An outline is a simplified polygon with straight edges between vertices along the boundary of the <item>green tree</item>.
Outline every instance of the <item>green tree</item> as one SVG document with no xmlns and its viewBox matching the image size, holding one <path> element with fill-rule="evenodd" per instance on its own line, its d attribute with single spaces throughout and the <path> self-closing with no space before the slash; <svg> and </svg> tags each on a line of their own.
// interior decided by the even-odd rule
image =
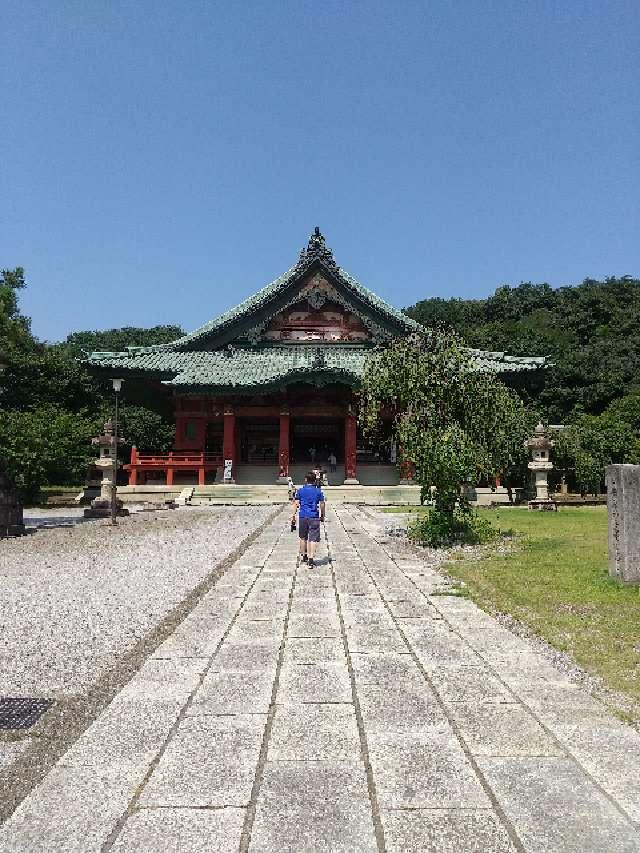
<svg viewBox="0 0 640 853">
<path fill-rule="evenodd" d="M 407 310 L 408 314 L 428 327 L 443 322 L 459 333 L 470 346 L 506 352 L 515 355 L 546 355 L 551 365 L 544 373 L 544 385 L 541 389 L 524 381 L 517 386 L 523 397 L 534 400 L 550 422 L 563 422 L 579 414 L 599 414 L 613 401 L 640 383 L 640 280 L 624 276 L 600 281 L 586 279 L 581 285 L 554 289 L 547 284 L 522 283 L 516 287 L 503 286 L 485 300 L 430 299 L 419 302 Z"/>
<path fill-rule="evenodd" d="M 0 459 L 14 479 L 23 499 L 28 503 L 37 500 L 42 485 L 74 485 L 84 482 L 87 466 L 96 453 L 91 447 L 90 438 L 95 435 L 96 425 L 95 419 L 67 411 L 55 406 L 47 405 L 27 411 L 0 410 Z"/>
<path fill-rule="evenodd" d="M 161 344 L 169 343 L 184 335 L 184 331 L 177 325 L 159 325 L 151 328 L 127 327 L 98 331 L 81 331 L 70 334 L 60 346 L 69 350 L 73 356 L 80 358 L 85 352 L 98 351 L 125 351 L 128 347 L 139 346 L 143 347 Z"/>
<path fill-rule="evenodd" d="M 119 429 L 122 436 L 125 440 L 125 452 L 129 452 L 134 444 L 140 452 L 166 452 L 173 446 L 174 436 L 174 425 L 166 420 L 161 414 L 147 408 L 140 406 L 125 404 L 122 409 Z"/>
<path fill-rule="evenodd" d="M 26 499 L 34 500 L 41 486 L 48 484 L 77 484 L 83 482 L 88 461 L 96 456 L 89 439 L 100 432 L 104 422 L 112 413 L 113 399 L 110 387 L 95 380 L 80 360 L 84 350 L 99 349 L 124 349 L 128 346 L 146 346 L 171 341 L 183 333 L 178 326 L 158 326 L 151 329 L 132 328 L 114 329 L 103 332 L 80 332 L 70 335 L 65 343 L 51 345 L 36 340 L 31 333 L 29 319 L 20 313 L 18 295 L 26 285 L 23 268 L 2 271 L 0 279 L 0 349 L 8 365 L 0 375 L 0 460 L 14 477 Z M 147 405 L 124 405 L 120 429 L 129 443 L 122 451 L 125 459 L 133 442 L 142 450 L 166 450 L 172 445 L 173 427 L 166 413 L 154 409 L 150 398 Z"/>
<path fill-rule="evenodd" d="M 523 452 L 522 444 L 529 428 L 529 420 L 519 397 L 493 375 L 479 371 L 459 336 L 452 332 L 433 329 L 409 340 L 399 340 L 378 351 L 370 361 L 364 378 L 361 399 L 361 420 L 365 433 L 371 434 L 377 430 L 384 412 L 392 413 L 394 433 L 404 456 L 414 463 L 416 480 L 422 486 L 422 501 L 431 497 L 433 486 L 436 513 L 453 523 L 456 511 L 467 512 L 468 506 L 463 491 L 464 485 L 473 483 L 483 476 L 492 477 L 521 463 Z"/>
<path fill-rule="evenodd" d="M 639 464 L 640 460 L 640 394 L 632 394 L 615 401 L 600 415 L 580 415 L 559 435 L 555 450 L 556 464 L 570 473 L 579 492 L 597 494 L 603 490 L 606 465 L 617 463 Z"/>
<path fill-rule="evenodd" d="M 35 344 L 30 328 L 30 320 L 21 314 L 18 307 L 18 292 L 26 286 L 23 267 L 17 267 L 13 270 L 5 269 L 0 272 L 0 352 L 7 358 L 11 358 L 14 354 L 30 350 Z"/>
</svg>

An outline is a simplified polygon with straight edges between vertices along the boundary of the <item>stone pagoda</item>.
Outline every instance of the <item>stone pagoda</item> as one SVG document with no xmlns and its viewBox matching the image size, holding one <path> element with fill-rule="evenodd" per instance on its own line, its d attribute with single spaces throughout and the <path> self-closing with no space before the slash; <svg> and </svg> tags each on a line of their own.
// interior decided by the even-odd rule
<svg viewBox="0 0 640 853">
<path fill-rule="evenodd" d="M 99 456 L 92 464 L 102 472 L 99 496 L 92 500 L 90 506 L 83 512 L 86 518 L 110 517 L 112 500 L 116 498 L 116 514 L 120 516 L 128 515 L 129 511 L 123 507 L 122 501 L 117 498 L 115 493 L 117 481 L 117 470 L 122 464 L 116 460 L 117 454 L 117 446 L 124 444 L 124 438 L 120 437 L 116 439 L 113 421 L 109 419 L 105 424 L 103 434 L 97 437 L 92 438 L 92 444 L 99 446 Z"/>
<path fill-rule="evenodd" d="M 534 435 L 525 441 L 524 446 L 531 453 L 532 459 L 528 464 L 528 469 L 534 472 L 536 493 L 535 499 L 529 501 L 529 509 L 542 510 L 557 510 L 557 503 L 549 497 L 548 478 L 549 471 L 553 469 L 553 464 L 550 459 L 550 450 L 554 445 L 554 441 L 550 439 L 548 432 L 540 421 L 534 431 Z"/>
</svg>

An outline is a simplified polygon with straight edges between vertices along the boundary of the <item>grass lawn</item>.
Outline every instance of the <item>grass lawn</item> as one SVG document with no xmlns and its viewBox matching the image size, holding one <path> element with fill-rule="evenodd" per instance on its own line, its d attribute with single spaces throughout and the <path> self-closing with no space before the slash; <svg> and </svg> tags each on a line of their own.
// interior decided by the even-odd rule
<svg viewBox="0 0 640 853">
<path fill-rule="evenodd" d="M 490 555 L 478 561 L 451 561 L 446 569 L 468 585 L 471 598 L 487 611 L 509 613 L 530 627 L 555 648 L 568 652 L 585 669 L 600 676 L 608 687 L 626 694 L 638 704 L 631 716 L 640 721 L 640 588 L 621 586 L 608 576 L 606 507 L 562 508 L 556 513 L 540 513 L 518 508 L 483 510 L 483 514 L 504 531 L 514 531 L 517 546 L 512 553 Z"/>
</svg>

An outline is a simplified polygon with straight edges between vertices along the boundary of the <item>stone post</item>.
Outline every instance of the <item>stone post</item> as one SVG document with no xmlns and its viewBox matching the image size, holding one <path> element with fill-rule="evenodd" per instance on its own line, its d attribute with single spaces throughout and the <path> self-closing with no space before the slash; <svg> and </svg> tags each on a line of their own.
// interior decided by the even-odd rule
<svg viewBox="0 0 640 853">
<path fill-rule="evenodd" d="M 25 529 L 23 521 L 23 507 L 18 497 L 16 488 L 12 480 L 5 472 L 0 469 L 0 538 L 18 536 L 25 533 Z"/>
<path fill-rule="evenodd" d="M 607 466 L 605 470 L 607 490 L 609 570 L 611 576 L 626 584 L 640 585 L 640 465 L 619 464 Z"/>
</svg>

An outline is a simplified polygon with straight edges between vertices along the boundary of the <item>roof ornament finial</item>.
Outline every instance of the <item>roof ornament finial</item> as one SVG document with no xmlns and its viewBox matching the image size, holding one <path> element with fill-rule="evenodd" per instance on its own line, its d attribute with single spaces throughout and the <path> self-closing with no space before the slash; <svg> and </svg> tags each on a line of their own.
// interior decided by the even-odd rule
<svg viewBox="0 0 640 853">
<path fill-rule="evenodd" d="M 309 266 L 315 261 L 319 261 L 326 267 L 333 270 L 337 270 L 337 266 L 331 250 L 326 244 L 325 239 L 318 226 L 316 226 L 308 241 L 307 247 L 301 250 L 297 265 L 301 270 Z"/>
</svg>

